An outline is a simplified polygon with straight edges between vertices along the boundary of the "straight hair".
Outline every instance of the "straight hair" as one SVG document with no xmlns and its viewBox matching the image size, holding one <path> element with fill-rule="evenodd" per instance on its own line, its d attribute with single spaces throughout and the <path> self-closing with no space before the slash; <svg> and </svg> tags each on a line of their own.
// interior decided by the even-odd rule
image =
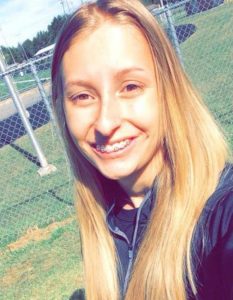
<svg viewBox="0 0 233 300">
<path fill-rule="evenodd" d="M 163 167 L 156 179 L 156 204 L 152 211 L 148 226 L 135 261 L 125 297 L 126 300 L 139 299 L 176 300 L 186 300 L 187 293 L 196 294 L 198 285 L 198 281 L 195 275 L 195 266 L 198 260 L 195 256 L 195 243 L 192 243 L 197 222 L 207 200 L 216 188 L 220 174 L 223 169 L 228 156 L 227 147 L 223 135 L 196 91 L 185 74 L 166 35 L 155 19 L 143 5 L 138 0 L 100 0 L 84 5 L 79 9 L 68 19 L 57 40 L 52 63 L 52 96 L 54 108 L 74 176 L 76 193 L 75 200 L 81 235 L 85 275 L 85 284 L 87 299 L 92 300 L 120 299 L 119 285 L 117 271 L 118 259 L 113 239 L 106 225 L 106 214 L 114 199 L 114 191 L 119 185 L 115 182 L 106 178 L 93 166 L 85 158 L 74 143 L 67 126 L 63 104 L 63 96 L 62 59 L 64 54 L 70 46 L 74 38 L 82 33 L 90 34 L 103 23 L 128 24 L 137 27 L 148 42 L 154 61 L 155 74 L 157 83 L 158 103 L 161 117 L 160 126 L 165 134 L 160 142 L 163 150 Z"/>
</svg>

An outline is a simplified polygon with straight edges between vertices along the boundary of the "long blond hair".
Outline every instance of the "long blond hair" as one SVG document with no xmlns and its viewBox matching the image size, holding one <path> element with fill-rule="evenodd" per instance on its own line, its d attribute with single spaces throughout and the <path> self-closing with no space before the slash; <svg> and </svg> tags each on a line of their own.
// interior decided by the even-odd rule
<svg viewBox="0 0 233 300">
<path fill-rule="evenodd" d="M 135 25 L 147 39 L 152 52 L 157 82 L 158 98 L 161 120 L 161 126 L 165 133 L 162 141 L 164 162 L 162 170 L 157 177 L 157 186 L 156 205 L 152 212 L 149 224 L 135 261 L 125 299 L 130 300 L 137 299 L 184 300 L 187 296 L 187 281 L 194 295 L 198 285 L 194 270 L 195 260 L 195 245 L 192 240 L 196 225 L 201 212 L 207 200 L 216 188 L 220 173 L 224 167 L 227 157 L 227 147 L 221 132 L 198 95 L 190 83 L 178 61 L 171 45 L 163 31 L 154 18 L 138 0 L 100 0 L 93 3 L 84 5 L 68 19 L 57 41 L 52 64 L 52 97 L 57 118 L 66 147 L 75 179 L 76 193 L 76 204 L 81 234 L 85 273 L 85 279 L 87 299 L 92 300 L 120 299 L 117 274 L 117 257 L 113 239 L 106 225 L 106 212 L 113 199 L 111 193 L 105 188 L 116 183 L 105 178 L 87 161 L 74 144 L 66 124 L 63 106 L 62 59 L 72 40 L 83 31 L 89 33 L 104 22 L 112 22 Z"/>
</svg>

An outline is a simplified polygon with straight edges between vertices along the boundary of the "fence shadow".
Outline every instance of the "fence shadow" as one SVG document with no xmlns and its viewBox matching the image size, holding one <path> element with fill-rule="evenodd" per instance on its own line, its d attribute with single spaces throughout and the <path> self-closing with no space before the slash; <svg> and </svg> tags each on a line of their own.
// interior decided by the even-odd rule
<svg viewBox="0 0 233 300">
<path fill-rule="evenodd" d="M 35 165 L 39 167 L 41 166 L 39 161 L 37 157 L 31 154 L 31 153 L 17 145 L 13 143 L 12 143 L 8 145 L 10 145 L 10 147 L 11 147 L 20 153 L 27 159 L 31 162 L 35 164 Z"/>
<path fill-rule="evenodd" d="M 85 294 L 85 290 L 83 289 L 79 289 L 75 290 L 73 294 L 70 296 L 69 300 L 84 300 L 86 299 Z"/>
<path fill-rule="evenodd" d="M 196 32 L 196 26 L 193 24 L 181 24 L 183 25 L 179 25 L 175 26 L 177 38 L 178 38 L 178 42 L 181 43 L 182 43 L 187 40 L 190 36 Z"/>
<path fill-rule="evenodd" d="M 25 135 L 26 131 L 20 117 L 18 113 L 17 113 L 12 116 L 4 120 L 0 121 L 0 148 L 4 146 L 12 143 L 19 138 Z M 30 123 L 33 129 L 36 129 L 46 124 L 50 121 L 50 117 L 45 105 L 43 101 L 41 101 L 37 103 L 26 109 L 29 113 L 30 117 L 29 118 Z"/>
</svg>

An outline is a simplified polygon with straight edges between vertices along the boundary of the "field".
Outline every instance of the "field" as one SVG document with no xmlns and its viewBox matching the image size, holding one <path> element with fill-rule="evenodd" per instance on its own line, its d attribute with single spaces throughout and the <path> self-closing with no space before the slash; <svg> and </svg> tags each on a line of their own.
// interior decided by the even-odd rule
<svg viewBox="0 0 233 300">
<path fill-rule="evenodd" d="M 181 46 L 185 68 L 195 86 L 198 88 L 208 106 L 223 127 L 231 146 L 233 147 L 233 120 L 232 116 L 233 112 L 232 108 L 233 98 L 232 86 L 233 70 L 233 35 L 232 28 L 233 22 L 232 18 L 233 12 L 233 7 L 232 3 L 227 5 L 224 5 L 188 18 L 181 22 L 193 23 L 196 27 L 196 32 L 185 42 Z"/>
<path fill-rule="evenodd" d="M 46 153 L 48 162 L 56 166 L 57 171 L 45 177 L 40 177 L 37 172 L 38 166 L 27 159 L 19 152 L 14 150 L 9 144 L 0 150 L 1 178 L 1 186 L 5 187 L 0 196 L 0 234 L 1 238 L 0 251 L 0 299 L 67 299 L 81 285 L 82 281 L 79 236 L 74 215 L 74 210 L 72 200 L 72 189 L 66 163 L 62 154 L 62 148 L 54 133 L 50 123 L 36 130 L 36 135 Z M 26 135 L 19 139 L 14 144 L 30 153 L 34 153 Z"/>
<path fill-rule="evenodd" d="M 76 289 L 83 287 L 83 277 L 79 233 L 75 218 L 75 212 L 72 199 L 72 182 L 62 145 L 52 124 L 48 123 L 36 129 L 35 133 L 49 163 L 56 167 L 57 171 L 44 177 L 38 175 L 38 165 L 34 159 L 35 153 L 27 136 L 20 137 L 11 145 L 6 145 L 0 149 L 0 186 L 2 187 L 0 196 L 0 299 L 28 299 L 32 300 L 41 299 L 51 300 L 64 299 L 71 299 L 71 296 Z M 226 4 L 210 10 L 187 18 L 179 12 L 175 17 L 177 26 L 188 23 L 196 25 L 196 32 L 180 45 L 185 68 L 195 85 L 200 91 L 207 104 L 222 125 L 230 143 L 233 149 L 233 126 L 232 109 L 233 91 L 232 87 L 233 69 L 233 35 L 232 26 L 233 4 Z"/>
<path fill-rule="evenodd" d="M 32 74 L 29 66 L 25 67 L 21 67 L 23 68 L 18 71 L 13 71 L 10 73 L 13 78 L 13 80 L 18 91 L 22 92 L 31 89 L 36 86 L 35 78 L 34 78 L 33 74 Z M 49 70 L 48 65 L 50 62 L 50 58 L 49 56 L 47 63 L 48 64 L 42 64 L 39 66 L 37 66 L 37 72 L 38 76 L 41 80 L 43 83 L 48 81 L 50 77 L 50 68 Z M 3 80 L 0 80 L 0 101 L 3 101 L 9 97 L 9 93 L 7 88 Z M 22 77 L 20 74 L 20 70 L 22 73 Z"/>
<path fill-rule="evenodd" d="M 35 228 L 33 234 L 35 241 L 28 240 L 28 244 L 21 246 L 17 246 L 18 249 L 5 251 L 5 253 L 1 253 L 1 299 L 52 299 L 69 299 L 75 290 L 79 288 L 82 284 L 82 271 L 80 251 L 80 246 L 77 237 L 77 230 L 74 219 L 72 222 L 63 222 L 60 227 L 57 223 L 46 236 L 41 233 L 38 234 Z"/>
</svg>

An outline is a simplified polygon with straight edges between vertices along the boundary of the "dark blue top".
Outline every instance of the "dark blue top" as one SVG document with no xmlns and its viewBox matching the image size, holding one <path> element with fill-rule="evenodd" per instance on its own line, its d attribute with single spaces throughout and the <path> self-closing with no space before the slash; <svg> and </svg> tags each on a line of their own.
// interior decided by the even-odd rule
<svg viewBox="0 0 233 300">
<path fill-rule="evenodd" d="M 187 282 L 187 299 L 190 300 L 196 299 L 201 300 L 233 300 L 233 165 L 227 165 L 222 173 L 219 183 L 216 190 L 208 200 L 198 221 L 196 230 L 193 237 L 193 244 L 195 243 L 196 252 L 194 256 L 194 261 L 197 261 L 195 268 L 196 275 L 198 279 L 198 295 L 193 296 Z M 135 257 L 149 219 L 152 207 L 154 205 L 155 193 L 152 189 L 147 194 L 140 207 L 131 211 L 120 210 L 115 204 L 110 208 L 107 217 L 107 223 L 114 239 L 119 257 L 119 279 L 122 295 L 125 293 Z M 204 245 L 202 242 L 204 238 Z"/>
</svg>

